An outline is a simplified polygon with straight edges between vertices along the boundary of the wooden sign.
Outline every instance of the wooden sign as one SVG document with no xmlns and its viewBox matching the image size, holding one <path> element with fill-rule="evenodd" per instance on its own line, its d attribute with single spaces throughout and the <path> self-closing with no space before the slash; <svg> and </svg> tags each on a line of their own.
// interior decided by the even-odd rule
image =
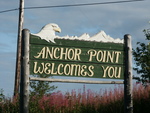
<svg viewBox="0 0 150 113">
<path fill-rule="evenodd" d="M 64 37 L 60 38 L 60 37 L 55 39 L 55 41 L 53 37 L 55 36 L 54 31 L 60 31 L 59 27 L 55 24 L 49 24 L 44 27 L 45 32 L 41 30 L 38 34 L 34 35 L 30 34 L 29 29 L 24 29 L 22 33 L 22 54 L 21 69 L 22 75 L 21 73 L 20 94 L 20 109 L 21 113 L 29 113 L 29 81 L 40 81 L 59 82 L 78 83 L 101 84 L 124 84 L 124 113 L 133 113 L 133 108 L 132 87 L 132 52 L 131 35 L 124 35 L 124 41 L 119 39 L 113 39 L 102 32 L 102 33 L 96 35 L 91 38 L 87 38 L 89 35 L 83 35 L 79 38 L 72 37 L 74 39 L 69 39 Z M 123 79 L 125 81 L 94 81 L 80 80 L 76 80 L 45 78 L 30 77 L 29 75 L 47 75 L 60 76 L 79 77 L 100 78 Z M 49 37 L 49 32 L 51 32 L 51 37 Z M 51 31 L 47 32 L 49 27 Z"/>
<path fill-rule="evenodd" d="M 120 43 L 116 44 L 117 43 L 109 43 L 90 41 L 79 40 L 59 39 L 55 39 L 55 43 L 49 42 L 45 40 L 40 39 L 40 37 L 34 35 L 30 35 L 30 74 L 33 75 L 48 75 L 59 76 L 80 77 L 101 78 L 122 79 L 123 79 L 124 73 L 124 44 Z"/>
</svg>

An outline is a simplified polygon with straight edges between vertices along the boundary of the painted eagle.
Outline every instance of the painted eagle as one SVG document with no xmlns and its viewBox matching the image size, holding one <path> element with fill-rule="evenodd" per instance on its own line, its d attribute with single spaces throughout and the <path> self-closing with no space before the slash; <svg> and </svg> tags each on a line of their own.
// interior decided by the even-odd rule
<svg viewBox="0 0 150 113">
<path fill-rule="evenodd" d="M 59 26 L 58 25 L 54 23 L 49 23 L 51 24 L 48 24 L 43 27 L 42 28 L 39 33 L 35 34 L 32 34 L 38 36 L 42 39 L 46 40 L 46 41 L 55 43 L 54 39 L 56 38 L 55 32 L 61 32 L 61 30 Z"/>
</svg>

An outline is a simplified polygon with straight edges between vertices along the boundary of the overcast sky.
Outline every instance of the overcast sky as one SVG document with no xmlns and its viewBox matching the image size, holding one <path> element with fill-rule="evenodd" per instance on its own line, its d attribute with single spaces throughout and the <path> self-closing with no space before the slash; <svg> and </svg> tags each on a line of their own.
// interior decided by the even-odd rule
<svg viewBox="0 0 150 113">
<path fill-rule="evenodd" d="M 142 0 L 144 1 L 130 2 L 123 3 L 107 4 L 102 4 L 90 6 L 68 7 L 63 7 L 36 9 L 25 9 L 24 22 L 24 28 L 29 29 L 31 33 L 36 33 L 40 30 L 43 25 L 50 23 L 55 23 L 59 25 L 62 30 L 62 32 L 56 35 L 63 36 L 67 35 L 72 36 L 79 36 L 83 34 L 83 33 L 87 33 L 91 36 L 97 33 L 102 30 L 104 30 L 106 34 L 114 38 L 120 38 L 122 39 L 125 34 L 131 34 L 132 38 L 132 44 L 134 49 L 136 46 L 136 42 L 140 41 L 141 42 L 145 42 L 145 38 L 143 33 L 143 29 L 150 28 L 149 24 L 150 18 L 150 0 Z M 13 94 L 14 86 L 15 71 L 16 57 L 17 44 L 18 22 L 18 10 L 9 12 L 0 13 L 0 67 L 0 88 L 4 89 L 5 96 L 10 96 Z M 25 7 L 52 6 L 71 4 L 78 4 L 97 3 L 110 2 L 121 1 L 125 1 L 123 0 L 81 0 L 25 0 Z M 19 0 L 0 0 L 0 11 L 18 8 L 19 6 Z M 79 88 L 84 85 L 77 86 L 79 85 L 73 83 L 72 88 L 74 88 L 73 85 Z M 62 85 L 61 83 L 60 90 L 62 87 L 66 87 L 67 91 L 68 85 Z M 93 88 L 93 85 L 88 87 Z"/>
</svg>

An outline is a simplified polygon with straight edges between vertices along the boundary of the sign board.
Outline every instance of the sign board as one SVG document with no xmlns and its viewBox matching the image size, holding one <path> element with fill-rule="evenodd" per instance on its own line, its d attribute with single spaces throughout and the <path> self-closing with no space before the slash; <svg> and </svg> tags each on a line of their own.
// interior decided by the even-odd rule
<svg viewBox="0 0 150 113">
<path fill-rule="evenodd" d="M 80 83 L 101 84 L 108 83 L 112 84 L 119 83 L 124 84 L 124 109 L 125 113 L 133 113 L 133 109 L 132 86 L 132 52 L 131 35 L 124 35 L 124 43 L 122 40 L 118 39 L 115 40 L 103 33 L 98 34 L 91 38 L 85 39 L 85 35 L 81 36 L 81 38 L 66 39 L 65 37 L 60 38 L 52 39 L 55 35 L 54 31 L 60 31 L 60 29 L 56 29 L 59 27 L 53 24 L 49 24 L 42 28 L 46 31 L 40 31 L 40 34 L 33 35 L 26 29 L 23 30 L 22 35 L 23 40 L 22 41 L 22 56 L 21 69 L 22 75 L 21 73 L 20 94 L 20 108 L 22 113 L 29 113 L 29 81 L 39 81 L 62 82 Z M 79 77 L 100 78 L 123 79 L 125 81 L 92 81 L 72 80 L 44 78 L 29 77 L 29 75 L 45 75 L 60 76 Z M 49 37 L 49 32 L 51 32 L 52 38 Z M 47 33 L 48 30 L 47 27 L 49 28 L 51 27 L 50 31 Z M 114 43 L 116 42 L 122 42 L 120 43 Z M 98 37 L 98 42 L 97 40 Z"/>
<path fill-rule="evenodd" d="M 40 39 L 40 37 L 34 35 L 30 35 L 30 74 L 33 75 L 48 75 L 59 76 L 80 77 L 101 78 L 122 79 L 123 79 L 124 73 L 124 44 L 120 43 L 116 44 L 117 43 L 109 43 L 90 41 L 79 40 L 59 39 L 55 39 L 55 43 L 49 42 L 45 41 L 47 40 Z"/>
</svg>

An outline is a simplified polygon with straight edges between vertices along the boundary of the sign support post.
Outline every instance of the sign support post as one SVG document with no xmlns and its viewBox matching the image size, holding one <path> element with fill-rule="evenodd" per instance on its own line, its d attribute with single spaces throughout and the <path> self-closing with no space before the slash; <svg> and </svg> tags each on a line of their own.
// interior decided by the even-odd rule
<svg viewBox="0 0 150 113">
<path fill-rule="evenodd" d="M 132 87 L 132 49 L 131 40 L 131 36 L 128 34 L 127 33 L 124 37 L 125 49 L 125 53 L 124 58 L 125 56 L 125 68 L 124 83 L 124 112 L 127 113 L 133 113 L 133 102 Z"/>
<path fill-rule="evenodd" d="M 25 29 L 22 32 L 23 36 L 22 43 L 23 44 L 22 49 L 22 60 L 21 71 L 21 75 L 20 90 L 20 113 L 29 113 L 29 36 L 30 38 L 29 30 Z"/>
</svg>

